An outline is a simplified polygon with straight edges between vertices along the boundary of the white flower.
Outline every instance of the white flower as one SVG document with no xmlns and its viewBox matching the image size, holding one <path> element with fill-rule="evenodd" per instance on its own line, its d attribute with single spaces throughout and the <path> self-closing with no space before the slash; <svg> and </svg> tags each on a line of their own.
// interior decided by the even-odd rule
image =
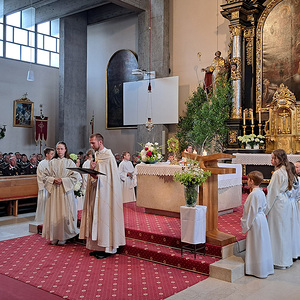
<svg viewBox="0 0 300 300">
<path fill-rule="evenodd" d="M 74 187 L 74 191 L 79 191 L 81 187 L 81 182 L 79 181 L 77 181 Z"/>
</svg>

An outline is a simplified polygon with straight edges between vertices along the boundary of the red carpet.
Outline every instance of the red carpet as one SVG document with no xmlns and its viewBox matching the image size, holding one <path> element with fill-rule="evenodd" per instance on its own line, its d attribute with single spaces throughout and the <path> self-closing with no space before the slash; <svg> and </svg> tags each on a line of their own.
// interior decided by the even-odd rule
<svg viewBox="0 0 300 300">
<path fill-rule="evenodd" d="M 105 299 L 164 299 L 206 278 L 206 276 L 173 268 L 123 255 L 118 254 L 103 260 L 99 260 L 89 255 L 89 251 L 83 245 L 71 243 L 64 246 L 52 246 L 39 235 L 32 235 L 26 237 L 0 242 L 0 273 L 16 279 L 67 299 L 94 299 L 98 298 Z"/>
</svg>

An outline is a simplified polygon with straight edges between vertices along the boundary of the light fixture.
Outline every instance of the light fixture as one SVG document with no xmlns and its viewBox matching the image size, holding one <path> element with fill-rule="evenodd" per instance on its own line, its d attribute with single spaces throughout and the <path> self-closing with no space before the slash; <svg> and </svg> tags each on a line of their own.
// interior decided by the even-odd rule
<svg viewBox="0 0 300 300">
<path fill-rule="evenodd" d="M 27 76 L 27 81 L 34 81 L 35 80 L 34 75 L 34 71 L 30 68 L 32 67 L 32 63 L 30 63 L 30 65 Z"/>
<path fill-rule="evenodd" d="M 154 124 L 152 121 L 152 97 L 151 74 L 151 28 L 151 0 L 149 0 L 149 60 L 148 79 L 149 81 L 148 86 L 148 90 L 147 109 L 147 120 L 145 124 L 146 127 L 149 132 L 153 129 L 154 125 Z"/>
</svg>

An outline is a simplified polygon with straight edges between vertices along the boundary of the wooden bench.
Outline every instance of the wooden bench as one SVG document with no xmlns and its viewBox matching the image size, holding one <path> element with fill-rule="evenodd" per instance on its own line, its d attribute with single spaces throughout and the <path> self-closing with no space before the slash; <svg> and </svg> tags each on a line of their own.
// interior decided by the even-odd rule
<svg viewBox="0 0 300 300">
<path fill-rule="evenodd" d="M 25 199 L 34 198 L 38 196 L 38 192 L 37 175 L 20 175 L 18 176 L 0 176 L 0 201 L 8 201 L 9 203 L 8 210 L 8 214 L 16 216 L 18 215 L 18 200 Z"/>
</svg>

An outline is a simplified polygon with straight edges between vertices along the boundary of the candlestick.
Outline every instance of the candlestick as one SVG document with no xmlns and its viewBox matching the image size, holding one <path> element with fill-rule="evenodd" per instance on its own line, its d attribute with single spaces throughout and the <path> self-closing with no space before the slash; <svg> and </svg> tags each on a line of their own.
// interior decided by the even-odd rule
<svg viewBox="0 0 300 300">
<path fill-rule="evenodd" d="M 261 109 L 259 109 L 259 124 L 261 124 Z"/>
<path fill-rule="evenodd" d="M 250 109 L 251 117 L 251 123 L 253 126 L 254 122 L 253 113 L 253 109 Z"/>
<path fill-rule="evenodd" d="M 255 125 L 252 124 L 251 127 L 251 131 L 253 135 L 254 133 L 254 129 Z"/>
<path fill-rule="evenodd" d="M 243 125 L 247 124 L 246 123 L 246 113 L 244 109 L 243 111 Z"/>
<path fill-rule="evenodd" d="M 246 125 L 243 125 L 243 135 L 246 135 Z"/>
<path fill-rule="evenodd" d="M 259 135 L 263 134 L 262 133 L 262 127 L 261 129 L 262 125 L 263 124 L 258 124 L 259 130 Z"/>
</svg>

